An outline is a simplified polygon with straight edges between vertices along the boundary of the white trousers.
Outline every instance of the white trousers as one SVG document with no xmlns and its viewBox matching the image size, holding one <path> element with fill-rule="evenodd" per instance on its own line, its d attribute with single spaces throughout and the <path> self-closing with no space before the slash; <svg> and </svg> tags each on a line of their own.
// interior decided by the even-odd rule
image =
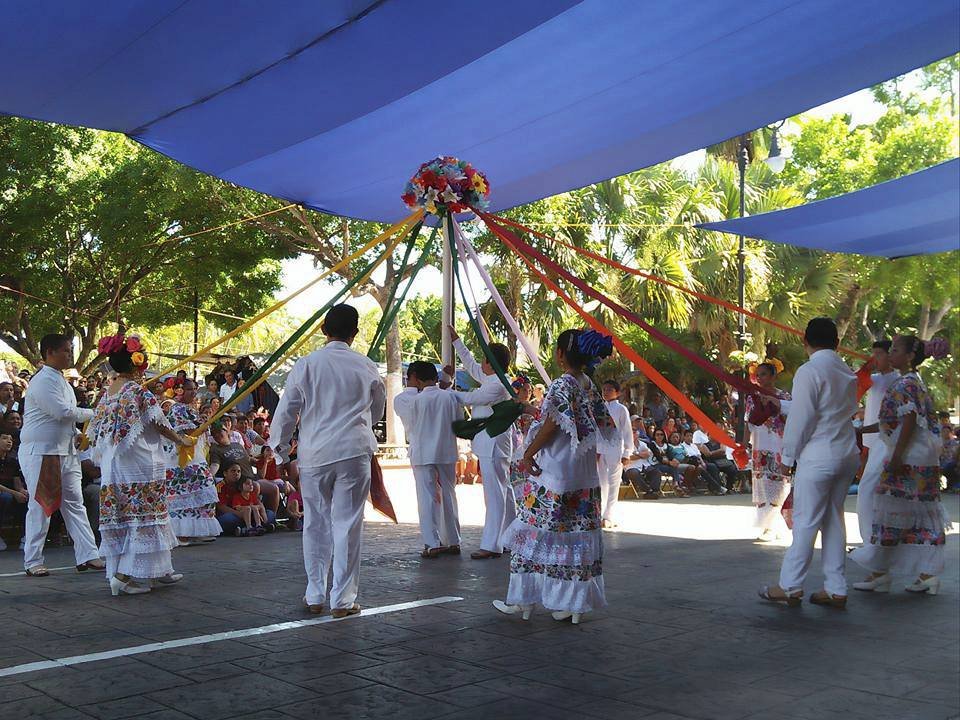
<svg viewBox="0 0 960 720">
<path fill-rule="evenodd" d="M 869 546 L 872 533 L 872 529 L 875 497 L 883 467 L 884 447 L 874 447 L 869 450 L 868 458 L 858 487 L 857 500 L 857 507 L 858 523 L 861 537 L 864 546 Z"/>
<path fill-rule="evenodd" d="M 75 559 L 77 565 L 100 557 L 83 502 L 81 466 L 77 454 L 60 456 L 61 464 L 62 496 L 60 510 L 68 533 L 74 544 Z M 24 553 L 24 568 L 29 569 L 44 564 L 43 552 L 50 521 L 35 498 L 43 455 L 24 454 L 20 456 L 21 468 L 30 497 L 25 524 Z"/>
<path fill-rule="evenodd" d="M 456 463 L 443 464 L 414 465 L 412 469 L 415 481 L 422 543 L 429 548 L 460 545 L 460 529 L 456 491 Z"/>
<path fill-rule="evenodd" d="M 801 590 L 811 564 L 817 532 L 822 533 L 822 563 L 825 590 L 832 595 L 847 595 L 847 586 L 845 576 L 845 552 L 846 536 L 843 507 L 846 495 L 858 465 L 858 456 L 854 454 L 846 458 L 839 459 L 827 456 L 819 456 L 814 459 L 805 459 L 798 467 L 794 482 L 793 529 L 793 541 L 783 560 L 780 577 L 780 587 L 788 592 Z"/>
<path fill-rule="evenodd" d="M 617 458 L 616 464 L 612 464 L 602 453 L 598 460 L 598 471 L 600 483 L 601 495 L 602 520 L 612 520 L 613 510 L 619 499 L 619 490 L 621 485 L 623 473 L 623 465 L 620 458 Z"/>
<path fill-rule="evenodd" d="M 480 545 L 480 549 L 492 552 L 501 553 L 503 549 L 500 538 L 504 529 L 510 525 L 516 516 L 515 500 L 512 489 L 509 485 L 509 457 L 479 457 L 485 506 L 485 522 Z"/>
<path fill-rule="evenodd" d="M 329 605 L 332 609 L 352 607 L 358 597 L 362 527 L 365 502 L 369 493 L 371 478 L 371 456 L 364 455 L 317 467 L 300 467 L 300 481 L 304 507 L 303 540 L 304 563 L 308 581 L 305 599 L 308 604 L 323 604 L 327 594 L 327 581 L 332 562 L 333 571 Z"/>
</svg>

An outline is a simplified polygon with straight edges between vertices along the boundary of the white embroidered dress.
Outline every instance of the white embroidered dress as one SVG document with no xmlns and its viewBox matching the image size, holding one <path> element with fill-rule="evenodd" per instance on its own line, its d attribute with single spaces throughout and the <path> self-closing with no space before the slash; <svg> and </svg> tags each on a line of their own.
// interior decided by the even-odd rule
<svg viewBox="0 0 960 720">
<path fill-rule="evenodd" d="M 208 436 L 206 432 L 197 439 L 190 461 L 185 468 L 180 467 L 177 447 L 163 442 L 166 466 L 166 487 L 171 527 L 178 538 L 216 537 L 221 534 L 222 529 L 216 518 L 215 509 L 218 499 L 215 481 L 207 466 Z M 174 403 L 167 412 L 167 421 L 177 433 L 186 434 L 200 426 L 201 421 L 196 411 L 191 407 L 182 403 Z"/>
<path fill-rule="evenodd" d="M 791 397 L 788 392 L 776 388 L 776 396 L 781 402 L 781 411 L 769 417 L 760 424 L 750 423 L 752 454 L 752 499 L 756 508 L 755 527 L 772 530 L 783 524 L 780 518 L 781 509 L 790 491 L 790 476 L 783 473 L 781 459 L 786 413 Z M 748 419 L 754 411 L 756 404 L 753 394 L 746 398 L 745 412 Z"/>
<path fill-rule="evenodd" d="M 542 475 L 517 477 L 514 490 L 518 500 L 517 517 L 503 533 L 502 543 L 511 550 L 510 573 L 507 602 L 511 604 L 541 604 L 545 609 L 580 613 L 606 607 L 602 568 L 603 547 L 600 508 L 600 483 L 597 470 L 596 453 L 600 433 L 610 441 L 616 433 L 605 405 L 588 377 L 576 378 L 567 374 L 552 383 L 542 404 L 540 416 L 531 426 L 526 439 L 526 445 L 536 436 L 545 418 L 551 417 L 559 427 L 549 442 L 536 457 Z"/>
<path fill-rule="evenodd" d="M 106 394 L 102 397 L 88 431 L 93 447 L 93 461 L 101 467 L 100 515 L 101 555 L 105 558 L 107 578 L 120 573 L 138 579 L 158 578 L 173 572 L 170 550 L 179 544 L 170 526 L 165 485 L 165 464 L 157 425 L 170 427 L 155 396 L 135 381 L 128 381 L 116 395 Z"/>
</svg>

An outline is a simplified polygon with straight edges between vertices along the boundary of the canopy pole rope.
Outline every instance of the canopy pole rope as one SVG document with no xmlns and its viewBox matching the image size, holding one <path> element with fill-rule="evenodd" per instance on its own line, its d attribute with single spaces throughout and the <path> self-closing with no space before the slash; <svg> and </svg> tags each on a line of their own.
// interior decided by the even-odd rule
<svg viewBox="0 0 960 720">
<path fill-rule="evenodd" d="M 551 381 L 550 377 L 542 363 L 536 349 L 522 331 L 518 323 L 507 307 L 488 272 L 484 267 L 473 245 L 464 235 L 458 223 L 454 222 L 454 230 L 466 253 L 476 268 L 509 327 L 540 375 L 544 383 L 549 385 Z"/>
<path fill-rule="evenodd" d="M 409 229 L 391 242 L 382 254 L 368 264 L 364 271 L 351 281 L 334 297 L 309 318 L 261 367 L 248 384 L 238 389 L 219 410 L 199 427 L 189 434 L 197 438 L 223 415 L 258 388 L 269 376 L 270 372 L 297 352 L 322 325 L 318 320 L 332 305 L 351 289 L 365 282 L 376 269 L 403 240 Z"/>
<path fill-rule="evenodd" d="M 495 216 L 497 220 L 513 227 L 530 233 L 535 236 L 555 243 L 574 251 L 582 256 L 590 258 L 611 267 L 669 287 L 709 303 L 720 306 L 788 333 L 803 338 L 803 331 L 771 319 L 731 302 L 717 298 L 650 273 L 628 266 L 589 250 L 539 232 L 503 216 Z M 868 360 L 869 356 L 849 348 L 839 347 L 839 351 L 862 360 Z"/>
<path fill-rule="evenodd" d="M 611 337 L 619 352 L 630 360 L 669 397 L 696 420 L 709 436 L 721 444 L 734 449 L 734 458 L 741 470 L 746 466 L 748 459 L 746 448 L 735 441 L 667 379 L 645 360 L 631 347 L 580 306 L 517 248 L 512 246 L 508 239 L 501 238 L 539 278 L 544 284 L 570 307 L 589 325 L 595 330 Z"/>
</svg>

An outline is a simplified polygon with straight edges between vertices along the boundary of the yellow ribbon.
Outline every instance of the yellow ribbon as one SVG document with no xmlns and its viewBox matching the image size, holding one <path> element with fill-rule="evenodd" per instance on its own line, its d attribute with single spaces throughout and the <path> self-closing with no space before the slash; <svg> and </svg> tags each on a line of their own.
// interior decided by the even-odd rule
<svg viewBox="0 0 960 720">
<path fill-rule="evenodd" d="M 265 371 L 258 379 L 249 385 L 244 386 L 241 392 L 226 403 L 212 416 L 196 429 L 187 434 L 192 437 L 198 437 L 208 430 L 211 425 L 259 387 L 263 383 L 268 379 L 272 371 Z M 356 285 L 362 285 L 386 259 L 405 238 L 412 228 L 412 225 L 403 230 L 395 239 L 390 242 L 386 251 L 367 271 L 358 281 Z M 287 353 L 280 357 L 274 365 L 273 369 L 280 366 L 290 358 L 298 353 L 302 348 L 322 326 L 322 322 L 317 322 L 315 326 L 300 339 Z M 181 467 L 185 467 L 193 453 L 188 456 L 180 455 L 179 459 Z"/>
</svg>

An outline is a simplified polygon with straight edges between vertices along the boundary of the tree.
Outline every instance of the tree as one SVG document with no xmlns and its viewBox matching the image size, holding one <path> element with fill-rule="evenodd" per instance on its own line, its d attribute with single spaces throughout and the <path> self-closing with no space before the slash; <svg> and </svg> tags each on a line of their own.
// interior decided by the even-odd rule
<svg viewBox="0 0 960 720">
<path fill-rule="evenodd" d="M 38 363 L 38 339 L 48 332 L 67 332 L 79 338 L 78 366 L 84 368 L 96 357 L 96 340 L 113 321 L 124 327 L 166 324 L 191 318 L 193 291 L 197 289 L 205 305 L 224 309 L 240 317 L 256 311 L 279 287 L 280 259 L 289 254 L 248 224 L 191 236 L 191 232 L 222 225 L 241 218 L 213 200 L 214 195 L 235 196 L 249 193 L 191 170 L 115 134 L 12 118 L 0 118 L 0 233 L 6 254 L 0 283 L 24 294 L 0 290 L 0 338 L 31 363 Z M 218 317 L 218 326 L 231 327 L 236 321 Z"/>
</svg>

